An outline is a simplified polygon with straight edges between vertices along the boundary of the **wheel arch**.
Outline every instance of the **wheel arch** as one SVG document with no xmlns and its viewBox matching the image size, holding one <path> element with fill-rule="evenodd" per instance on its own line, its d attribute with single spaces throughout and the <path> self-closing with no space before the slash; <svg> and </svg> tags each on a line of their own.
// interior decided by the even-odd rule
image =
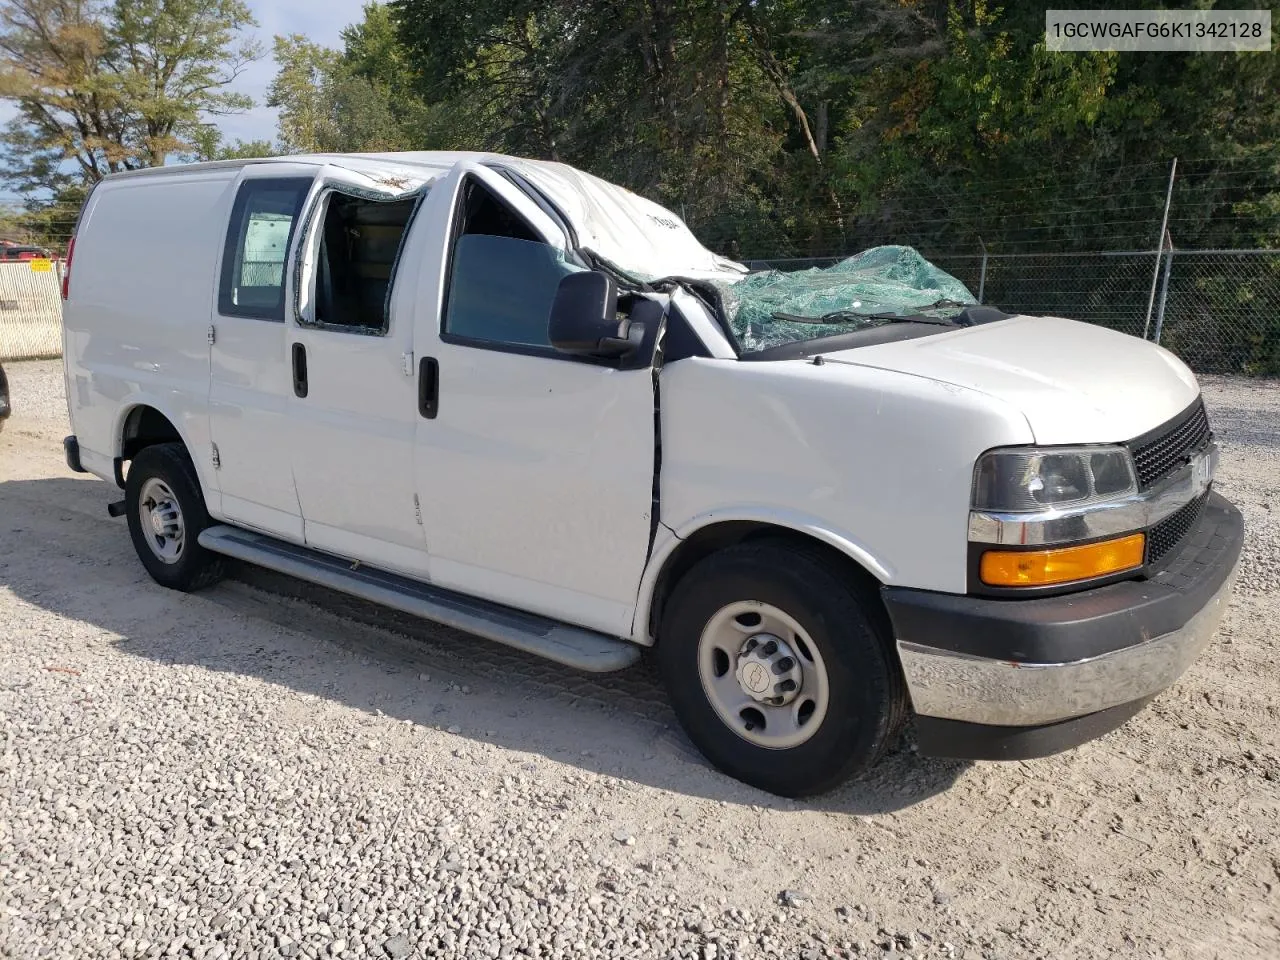
<svg viewBox="0 0 1280 960">
<path fill-rule="evenodd" d="M 209 447 L 203 426 L 192 416 L 175 416 L 179 411 L 171 410 L 156 398 L 146 393 L 133 393 L 121 402 L 115 418 L 111 450 L 115 482 L 124 489 L 123 465 L 134 458 L 142 450 L 155 444 L 175 442 L 183 445 L 196 468 L 196 473 L 205 494 L 218 489 L 207 454 Z"/>
<path fill-rule="evenodd" d="M 874 601 L 876 615 L 884 614 L 883 625 L 888 626 L 888 615 L 880 596 L 880 589 L 891 577 L 891 570 L 855 542 L 821 525 L 803 519 L 744 516 L 730 520 L 723 517 L 692 522 L 668 537 L 651 559 L 642 582 L 632 640 L 647 646 L 655 645 L 664 603 L 679 580 L 702 559 L 730 546 L 743 542 L 773 539 L 807 548 L 837 563 L 855 583 L 859 584 Z"/>
<path fill-rule="evenodd" d="M 180 442 L 190 451 L 190 446 L 172 419 L 154 405 L 145 400 L 138 400 L 122 409 L 115 435 L 116 441 L 113 454 L 123 460 L 132 460 L 140 450 L 157 443 Z"/>
</svg>

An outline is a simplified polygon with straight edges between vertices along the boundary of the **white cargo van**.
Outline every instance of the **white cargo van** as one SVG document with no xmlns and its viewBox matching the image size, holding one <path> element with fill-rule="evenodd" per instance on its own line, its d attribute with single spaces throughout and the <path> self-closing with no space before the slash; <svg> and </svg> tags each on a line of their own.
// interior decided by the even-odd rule
<svg viewBox="0 0 1280 960">
<path fill-rule="evenodd" d="M 91 193 L 77 230 L 64 289 L 69 466 L 115 482 L 140 561 L 161 585 L 188 591 L 215 582 L 224 556 L 243 559 L 590 671 L 620 670 L 654 647 L 676 712 L 695 743 L 727 774 L 783 795 L 820 792 L 874 763 L 911 713 L 922 754 L 1017 759 L 1058 751 L 1115 728 L 1175 680 L 1207 643 L 1226 605 L 1242 542 L 1241 514 L 1211 488 L 1217 450 L 1193 374 L 1163 348 L 1066 319 L 1010 316 L 954 298 L 867 308 L 865 295 L 810 316 L 788 300 L 747 331 L 736 321 L 770 292 L 740 266 L 707 252 L 670 211 L 563 165 L 490 155 L 421 153 L 222 162 L 110 176 Z"/>
</svg>

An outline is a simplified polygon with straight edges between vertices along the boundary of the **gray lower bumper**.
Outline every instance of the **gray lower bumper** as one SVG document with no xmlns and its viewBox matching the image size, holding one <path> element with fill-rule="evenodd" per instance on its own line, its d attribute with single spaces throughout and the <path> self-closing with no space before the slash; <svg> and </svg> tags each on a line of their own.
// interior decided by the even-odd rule
<svg viewBox="0 0 1280 960">
<path fill-rule="evenodd" d="M 1149 698 L 1177 680 L 1210 641 L 1228 604 L 1243 544 L 1243 518 L 1235 507 L 1215 492 L 1208 496 L 1198 522 L 1169 556 L 1168 563 L 1148 579 L 1125 581 L 1062 596 L 1028 599 L 997 599 L 894 588 L 883 591 L 913 707 L 918 716 L 986 727 L 1036 727 L 1090 715 Z"/>
<path fill-rule="evenodd" d="M 1235 569 L 1212 599 L 1181 628 L 1136 645 L 1090 658 L 1065 662 L 1023 662 L 998 660 L 949 651 L 899 640 L 898 647 L 913 706 L 919 715 L 990 725 L 1007 726 L 1031 726 L 1081 716 L 1148 697 L 1172 686 L 1209 643 L 1226 609 L 1235 576 Z"/>
</svg>

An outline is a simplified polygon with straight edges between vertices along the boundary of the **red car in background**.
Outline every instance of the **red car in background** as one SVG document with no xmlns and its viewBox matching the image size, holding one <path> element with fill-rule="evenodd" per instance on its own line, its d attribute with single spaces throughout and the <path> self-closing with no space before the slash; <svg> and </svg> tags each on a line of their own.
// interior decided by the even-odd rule
<svg viewBox="0 0 1280 960">
<path fill-rule="evenodd" d="M 36 246 L 21 244 L 10 241 L 0 241 L 0 261 L 22 261 L 38 259 L 49 259 L 51 255 L 48 250 Z"/>
</svg>

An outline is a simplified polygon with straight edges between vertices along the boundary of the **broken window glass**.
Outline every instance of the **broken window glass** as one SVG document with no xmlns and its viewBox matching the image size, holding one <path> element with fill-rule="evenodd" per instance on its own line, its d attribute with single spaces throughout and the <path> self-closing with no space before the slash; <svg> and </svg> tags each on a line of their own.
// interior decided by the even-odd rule
<svg viewBox="0 0 1280 960">
<path fill-rule="evenodd" d="M 882 245 L 862 252 L 830 267 L 789 272 L 768 270 L 752 273 L 736 281 L 712 281 L 720 292 L 728 321 L 744 352 L 758 351 L 785 343 L 831 336 L 909 316 L 938 320 L 953 316 L 977 300 L 962 282 L 929 262 L 911 247 Z"/>
</svg>

